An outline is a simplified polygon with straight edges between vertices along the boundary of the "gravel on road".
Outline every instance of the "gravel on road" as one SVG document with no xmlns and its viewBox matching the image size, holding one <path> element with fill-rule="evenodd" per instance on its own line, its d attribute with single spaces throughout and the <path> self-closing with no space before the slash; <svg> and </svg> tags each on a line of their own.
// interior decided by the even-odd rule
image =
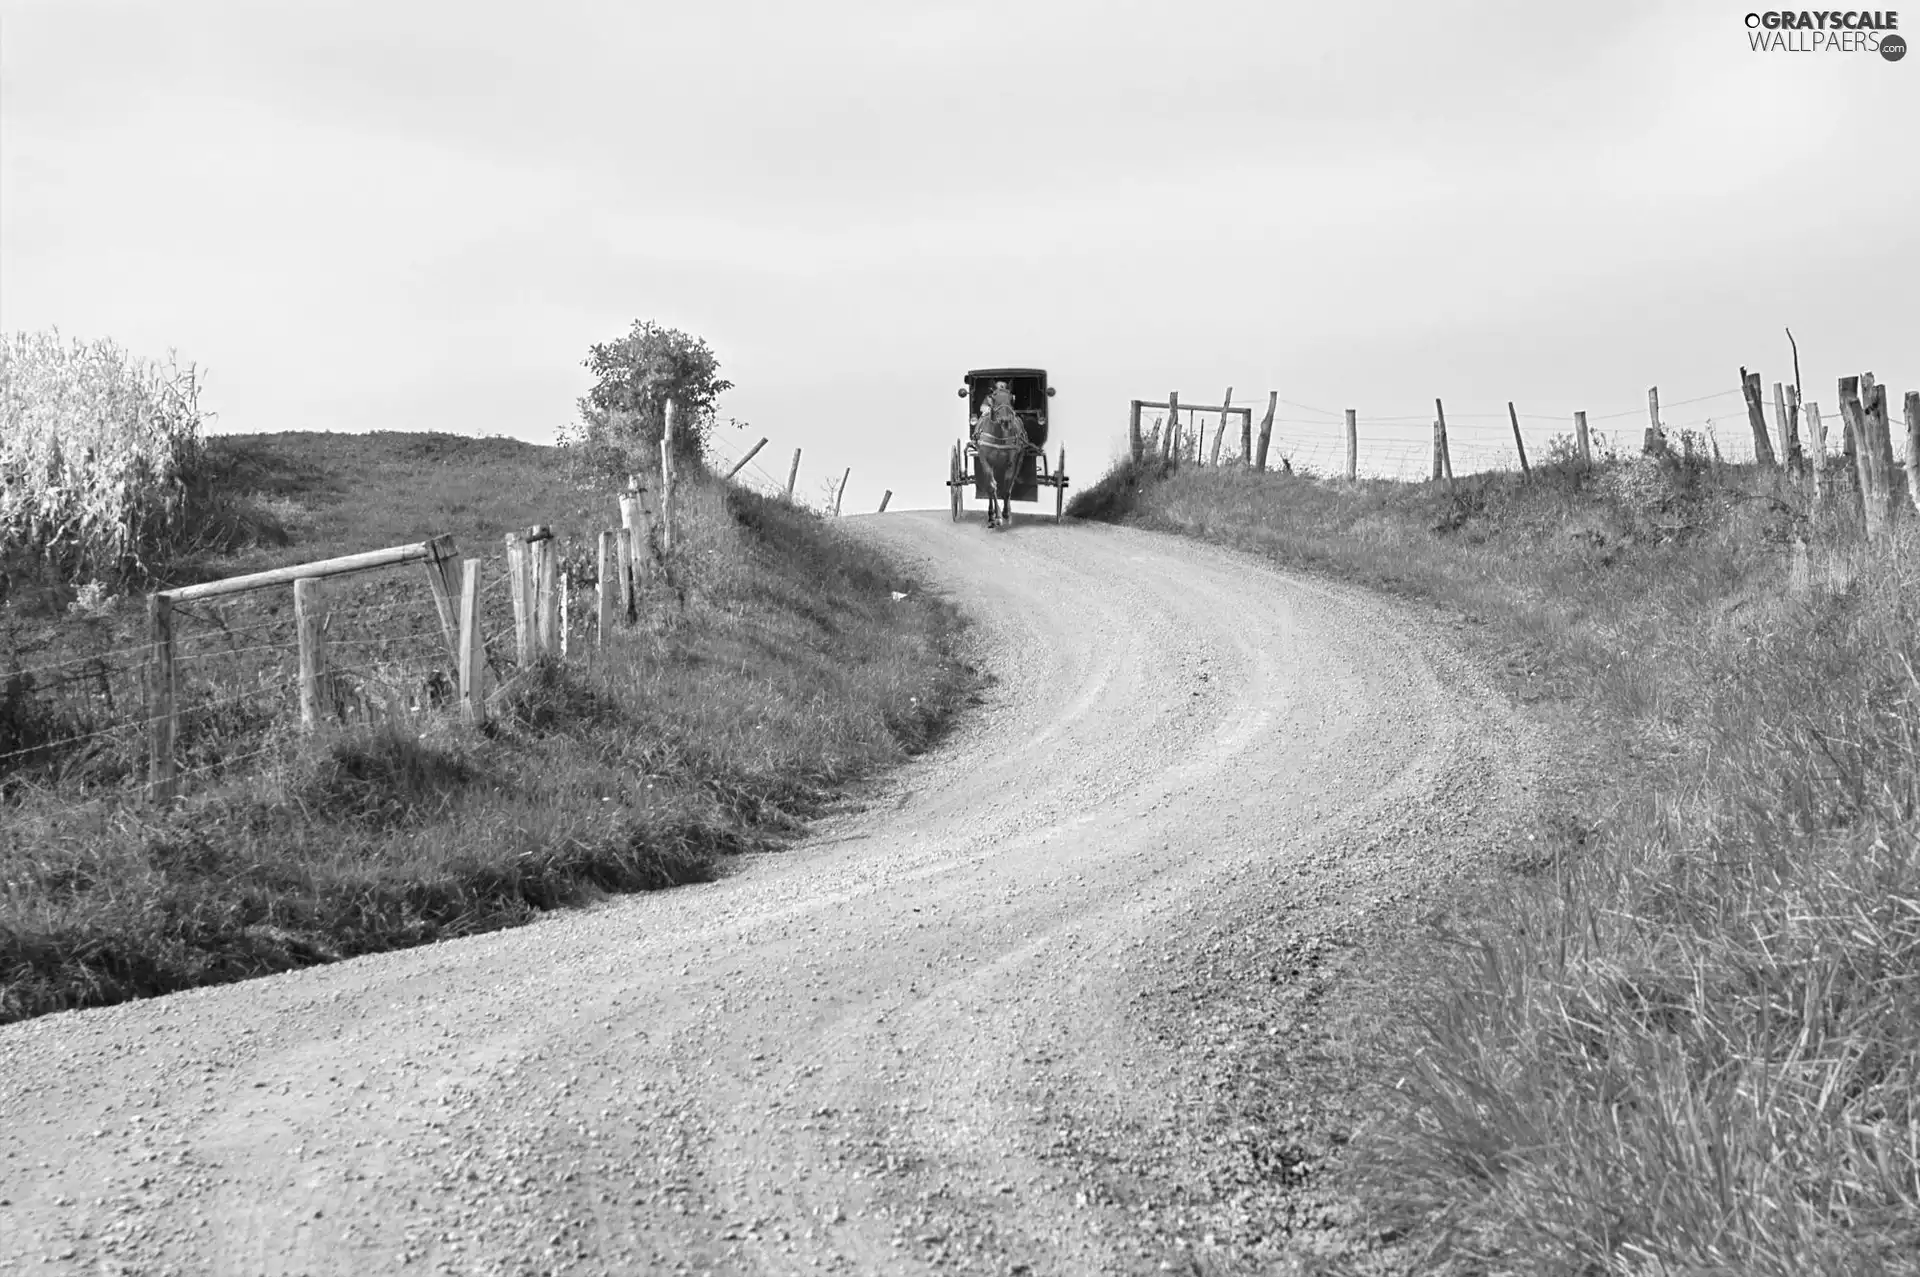
<svg viewBox="0 0 1920 1277">
<path fill-rule="evenodd" d="M 720 882 L 614 899 L 485 936 L 0 1028 L 0 1274 L 830 1273 L 1239 1271 L 1277 1256 L 1276 1206 L 1312 1168 L 1222 1140 L 1208 1112 L 1255 1060 L 1286 1052 L 1313 1009 L 1285 996 L 1371 920 L 1404 911 L 1502 838 L 1536 783 L 1525 725 L 1430 625 L 1398 604 L 1195 542 L 1101 525 L 1024 519 L 1000 533 L 940 511 L 844 520 L 974 617 L 973 646 L 997 681 L 944 745 L 900 768 L 783 852 L 748 856 Z"/>
</svg>

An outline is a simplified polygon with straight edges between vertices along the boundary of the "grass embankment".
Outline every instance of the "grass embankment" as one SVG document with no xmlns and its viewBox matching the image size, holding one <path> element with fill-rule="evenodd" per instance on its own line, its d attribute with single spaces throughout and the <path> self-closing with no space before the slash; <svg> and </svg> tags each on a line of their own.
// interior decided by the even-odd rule
<svg viewBox="0 0 1920 1277">
<path fill-rule="evenodd" d="M 1440 486 L 1124 466 L 1075 500 L 1079 514 L 1210 539 L 1473 616 L 1525 687 L 1613 748 L 1565 798 L 1586 809 L 1546 851 L 1490 848 L 1489 863 L 1506 890 L 1459 904 L 1449 944 L 1411 942 L 1398 961 L 1428 964 L 1438 986 L 1417 1005 L 1419 1062 L 1394 1053 L 1371 1083 L 1380 1118 L 1344 1158 L 1344 1183 L 1419 1272 L 1859 1273 L 1920 1271 L 1920 531 L 1910 513 L 1897 544 L 1869 550 L 1837 514 L 1808 525 L 1806 492 L 1755 472 L 1635 459 L 1586 471 L 1563 465 L 1459 480 L 1457 498 Z M 1812 549 L 1796 573 L 1791 541 L 1804 532 Z M 1838 507 L 1857 519 L 1857 499 L 1843 486 Z"/>
<path fill-rule="evenodd" d="M 0 781 L 0 1021 L 164 992 L 492 929 L 601 893 L 662 887 L 712 877 L 728 853 L 774 845 L 858 776 L 928 745 L 972 686 L 973 673 L 955 654 L 959 618 L 938 600 L 910 589 L 886 564 L 812 514 L 701 478 L 681 490 L 672 586 L 647 595 L 641 622 L 597 657 L 552 664 L 510 697 L 485 732 L 462 728 L 445 713 L 378 727 L 335 728 L 302 740 L 281 703 L 276 724 L 232 722 L 233 732 L 182 743 L 199 760 L 268 743 L 262 766 L 192 785 L 177 810 L 159 814 L 130 802 L 145 766 L 139 733 L 35 758 Z M 385 434 L 232 436 L 211 441 L 208 463 L 221 530 L 169 573 L 169 581 L 222 576 L 453 533 L 464 554 L 496 553 L 504 531 L 541 522 L 582 538 L 613 520 L 613 495 L 571 482 L 557 450 L 502 440 Z M 65 594 L 40 582 L 0 615 L 14 651 L 127 647 L 145 632 L 137 598 L 110 612 L 67 614 Z M 8 707 L 16 737 L 37 728 L 31 685 L 16 682 Z M 398 587 L 425 598 L 417 566 Z"/>
</svg>

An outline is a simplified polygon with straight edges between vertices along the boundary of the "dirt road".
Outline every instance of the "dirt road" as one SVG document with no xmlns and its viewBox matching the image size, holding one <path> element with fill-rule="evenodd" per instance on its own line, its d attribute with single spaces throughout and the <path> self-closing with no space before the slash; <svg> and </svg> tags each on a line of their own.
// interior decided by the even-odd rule
<svg viewBox="0 0 1920 1277">
<path fill-rule="evenodd" d="M 1463 663 L 1399 606 L 1184 540 L 1027 518 L 1001 534 L 938 512 L 848 519 L 849 529 L 895 548 L 978 618 L 981 654 L 1000 681 L 954 737 L 800 846 L 752 860 L 724 881 L 556 915 L 523 929 L 226 987 L 0 1028 L 0 1273 L 1030 1272 L 1040 1274 L 1155 1272 L 1188 1256 L 1247 1254 L 1248 1237 L 1170 1237 L 1151 1224 L 1155 1194 L 1204 1171 L 1195 1077 L 1277 1023 L 1206 1030 L 1206 1003 L 1171 1037 L 1153 1000 L 1190 979 L 1202 935 L 1240 935 L 1282 982 L 1311 947 L 1368 912 L 1394 908 L 1491 837 L 1526 795 L 1516 727 Z"/>
</svg>

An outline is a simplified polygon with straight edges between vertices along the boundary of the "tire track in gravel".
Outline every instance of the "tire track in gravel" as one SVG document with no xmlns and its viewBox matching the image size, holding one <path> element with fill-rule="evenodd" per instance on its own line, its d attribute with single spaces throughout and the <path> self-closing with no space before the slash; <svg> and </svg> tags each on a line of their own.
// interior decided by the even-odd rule
<svg viewBox="0 0 1920 1277">
<path fill-rule="evenodd" d="M 1203 1092 L 1232 1042 L 1167 1027 L 1152 1007 L 1186 978 L 1210 932 L 1313 916 L 1317 933 L 1404 903 L 1478 853 L 1528 799 L 1522 730 L 1440 641 L 1395 605 L 1196 543 L 1111 527 L 1029 521 L 997 534 L 938 511 L 846 520 L 965 606 L 997 686 L 949 742 L 873 787 L 864 808 L 825 820 L 811 839 L 718 882 L 551 915 L 523 929 L 0 1029 L 0 1272 L 113 1273 L 1152 1272 L 1203 1243 L 1165 1233 L 1167 1204 L 1206 1177 Z"/>
</svg>

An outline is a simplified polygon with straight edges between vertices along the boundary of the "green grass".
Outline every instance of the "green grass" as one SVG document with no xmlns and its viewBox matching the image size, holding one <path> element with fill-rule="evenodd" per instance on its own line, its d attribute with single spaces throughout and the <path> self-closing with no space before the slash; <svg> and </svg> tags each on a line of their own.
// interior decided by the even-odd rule
<svg viewBox="0 0 1920 1277">
<path fill-rule="evenodd" d="M 1750 470 L 1635 459 L 1585 471 L 1566 464 L 1459 480 L 1457 496 L 1431 485 L 1124 465 L 1076 499 L 1076 513 L 1214 540 L 1470 617 L 1515 688 L 1553 714 L 1590 765 L 1556 800 L 1573 808 L 1552 843 L 1488 849 L 1489 878 L 1393 957 L 1420 991 L 1383 1010 L 1368 1093 L 1374 1115 L 1337 1172 L 1384 1244 L 1346 1266 L 1458 1273 L 1860 1273 L 1920 1271 L 1920 531 L 1909 510 L 1895 545 L 1863 546 L 1847 520 L 1850 491 L 1821 519 L 1808 518 L 1806 491 Z M 1796 575 L 1792 543 L 1804 534 L 1810 547 Z"/>
<path fill-rule="evenodd" d="M 432 712 L 301 735 L 284 694 L 187 718 L 182 762 L 207 765 L 176 809 L 160 813 L 135 802 L 145 763 L 139 734 L 39 750 L 0 777 L 0 1021 L 159 993 L 497 928 L 606 892 L 652 889 L 713 877 L 733 852 L 778 846 L 858 778 L 930 745 L 977 682 L 959 653 L 960 618 L 815 515 L 695 476 L 682 489 L 676 552 L 643 600 L 641 621 L 598 653 L 589 644 L 511 687 L 484 731 Z M 548 522 L 575 552 L 617 517 L 611 494 L 569 470 L 555 450 L 510 441 L 390 434 L 227 437 L 210 441 L 223 527 L 175 564 L 168 583 L 210 578 L 453 533 L 463 553 L 495 556 L 506 530 Z M 135 679 L 144 615 L 133 600 L 70 611 L 75 592 L 42 581 L 0 613 L 0 675 L 73 652 L 107 652 L 116 679 Z M 436 644 L 420 568 L 328 582 L 350 615 L 412 620 L 417 653 Z M 86 720 L 43 680 L 17 679 L 0 715 L 19 739 L 36 713 L 65 732 Z M 220 615 L 233 626 L 254 624 L 287 601 L 275 591 L 242 597 Z M 287 657 L 275 650 L 209 662 L 225 687 Z M 118 713 L 138 704 L 138 685 L 119 688 Z"/>
</svg>

